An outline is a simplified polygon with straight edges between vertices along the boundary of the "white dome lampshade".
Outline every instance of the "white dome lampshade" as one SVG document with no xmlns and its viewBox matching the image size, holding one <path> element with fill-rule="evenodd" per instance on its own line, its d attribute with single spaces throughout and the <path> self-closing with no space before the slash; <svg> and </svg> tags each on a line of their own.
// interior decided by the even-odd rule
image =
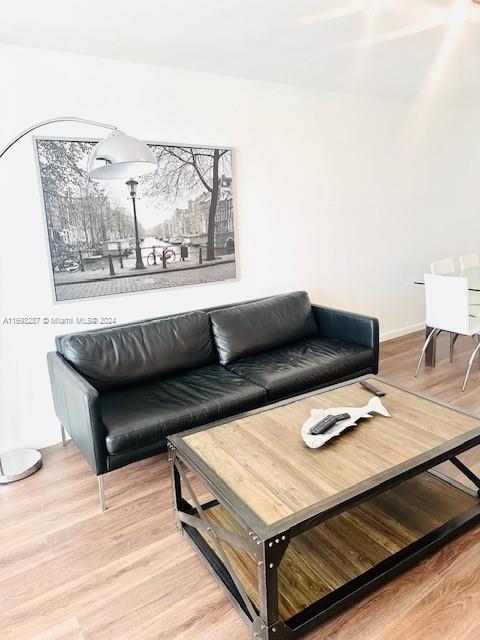
<svg viewBox="0 0 480 640">
<path fill-rule="evenodd" d="M 89 177 L 94 180 L 104 180 L 129 178 L 153 172 L 157 169 L 157 163 L 154 155 L 150 148 L 142 141 L 136 138 L 129 136 L 118 130 L 114 130 L 108 137 L 97 143 L 90 153 L 87 170 Z"/>
</svg>

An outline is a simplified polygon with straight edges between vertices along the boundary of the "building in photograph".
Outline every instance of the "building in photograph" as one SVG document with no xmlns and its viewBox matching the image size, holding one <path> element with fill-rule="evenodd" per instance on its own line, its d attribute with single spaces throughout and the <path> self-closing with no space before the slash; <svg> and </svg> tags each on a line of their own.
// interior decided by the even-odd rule
<svg viewBox="0 0 480 640">
<path fill-rule="evenodd" d="M 169 218 L 155 228 L 155 232 L 161 237 L 167 239 L 182 239 L 187 238 L 199 244 L 205 244 L 208 231 L 208 223 L 211 195 L 208 191 L 204 191 L 194 199 L 189 201 L 187 208 L 177 208 Z M 232 179 L 223 175 L 220 180 L 219 195 L 215 220 L 215 248 L 220 252 L 232 252 L 234 247 L 234 222 L 232 188 Z"/>
</svg>

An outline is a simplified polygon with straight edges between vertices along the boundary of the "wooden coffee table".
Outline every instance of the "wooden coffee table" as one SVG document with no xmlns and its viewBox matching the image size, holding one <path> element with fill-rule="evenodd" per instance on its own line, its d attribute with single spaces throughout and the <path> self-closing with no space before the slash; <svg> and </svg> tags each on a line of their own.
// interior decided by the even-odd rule
<svg viewBox="0 0 480 640">
<path fill-rule="evenodd" d="M 257 640 L 282 640 L 297 637 L 386 581 L 480 519 L 479 480 L 456 456 L 480 443 L 480 419 L 450 405 L 407 390 L 378 377 L 368 376 L 323 390 L 313 392 L 192 431 L 169 437 L 169 444 L 176 522 L 233 602 Z M 300 428 L 312 408 L 365 405 L 372 396 L 357 383 L 365 378 L 387 393 L 382 401 L 393 417 L 375 416 L 317 451 L 308 449 L 301 439 Z M 431 468 L 449 460 L 478 488 L 473 490 Z M 199 499 L 202 485 L 210 497 Z"/>
</svg>

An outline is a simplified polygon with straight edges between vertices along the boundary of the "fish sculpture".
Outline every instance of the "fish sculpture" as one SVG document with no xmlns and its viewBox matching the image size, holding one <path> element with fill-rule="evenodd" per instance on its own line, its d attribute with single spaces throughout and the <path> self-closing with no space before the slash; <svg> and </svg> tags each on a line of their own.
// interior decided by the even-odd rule
<svg viewBox="0 0 480 640">
<path fill-rule="evenodd" d="M 310 448 L 319 448 L 333 438 L 338 436 L 347 429 L 356 426 L 359 420 L 372 417 L 371 413 L 376 413 L 386 417 L 391 417 L 387 410 L 383 405 L 379 397 L 375 396 L 363 407 L 340 407 L 324 409 L 312 409 L 310 417 L 305 422 L 302 427 L 301 432 L 302 437 L 306 445 Z M 310 429 L 320 420 L 329 415 L 339 415 L 344 413 L 350 414 L 350 418 L 341 421 L 336 424 L 324 434 L 314 435 L 310 433 Z"/>
</svg>

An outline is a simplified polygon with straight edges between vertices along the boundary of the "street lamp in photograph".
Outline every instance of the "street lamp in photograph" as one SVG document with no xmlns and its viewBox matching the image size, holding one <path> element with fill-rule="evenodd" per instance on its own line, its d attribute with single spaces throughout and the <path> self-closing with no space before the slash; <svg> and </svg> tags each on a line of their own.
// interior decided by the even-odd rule
<svg viewBox="0 0 480 640">
<path fill-rule="evenodd" d="M 145 264 L 144 266 L 141 250 L 139 238 L 137 217 L 136 210 L 136 197 L 138 181 L 131 179 L 126 182 L 126 184 L 129 190 L 129 195 L 132 200 L 133 208 L 135 239 L 136 269 L 145 269 Z"/>
</svg>

